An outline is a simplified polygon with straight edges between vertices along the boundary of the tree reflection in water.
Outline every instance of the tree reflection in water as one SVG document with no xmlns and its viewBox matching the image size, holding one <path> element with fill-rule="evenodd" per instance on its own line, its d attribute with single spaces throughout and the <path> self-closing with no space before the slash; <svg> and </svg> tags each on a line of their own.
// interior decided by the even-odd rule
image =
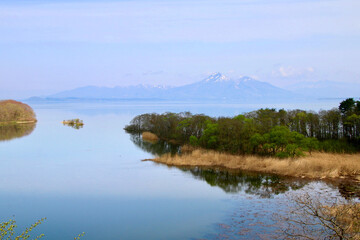
<svg viewBox="0 0 360 240">
<path fill-rule="evenodd" d="M 306 185 L 309 181 L 302 179 L 298 179 L 282 177 L 275 175 L 271 175 L 258 173 L 254 173 L 239 171 L 231 171 L 223 169 L 210 169 L 197 167 L 193 168 L 188 168 L 180 167 L 179 169 L 192 175 L 197 179 L 205 180 L 209 185 L 219 187 L 228 193 L 235 193 L 243 191 L 248 194 L 257 195 L 263 198 L 269 198 L 275 195 L 286 192 L 290 190 L 296 190 L 301 188 Z"/>
<path fill-rule="evenodd" d="M 286 178 L 274 175 L 270 175 L 257 173 L 252 173 L 236 171 L 231 171 L 223 169 L 210 169 L 195 167 L 176 167 L 184 172 L 189 173 L 197 179 L 204 180 L 210 185 L 219 187 L 228 193 L 234 193 L 244 191 L 249 194 L 254 194 L 266 198 L 268 198 L 274 195 L 285 192 L 292 189 L 296 190 L 302 188 L 308 181 L 301 179 Z M 140 134 L 131 134 L 131 141 L 137 146 L 143 150 L 157 156 L 166 153 L 176 154 L 180 152 L 180 147 L 166 142 L 167 141 L 159 141 L 155 143 L 144 141 Z"/>
<path fill-rule="evenodd" d="M 312 181 L 308 179 L 294 178 L 268 174 L 231 170 L 219 168 L 215 169 L 195 167 L 175 167 L 186 173 L 191 174 L 194 178 L 206 181 L 209 185 L 219 187 L 227 193 L 235 193 L 243 191 L 248 194 L 256 195 L 263 198 L 270 198 L 278 194 L 284 193 L 290 190 L 295 190 L 300 189 Z M 180 146 L 175 145 L 168 143 L 165 141 L 159 141 L 155 143 L 144 141 L 140 134 L 131 134 L 131 141 L 137 146 L 143 150 L 156 156 L 166 153 L 176 154 L 180 153 Z M 326 181 L 328 186 L 335 189 L 337 188 L 342 196 L 346 198 L 360 197 L 360 187 L 358 183 L 350 182 L 344 180 L 330 181 Z"/>
<path fill-rule="evenodd" d="M 0 141 L 9 141 L 16 138 L 20 138 L 31 134 L 35 128 L 37 124 L 33 123 L 31 124 L 17 124 L 5 125 L 1 126 L 0 124 Z"/>
<path fill-rule="evenodd" d="M 158 156 L 167 153 L 176 154 L 180 152 L 180 146 L 168 143 L 168 142 L 160 140 L 156 142 L 154 142 L 144 141 L 141 136 L 142 135 L 136 134 L 131 134 L 130 137 L 131 141 L 137 146 L 143 150 L 156 156 Z"/>
</svg>

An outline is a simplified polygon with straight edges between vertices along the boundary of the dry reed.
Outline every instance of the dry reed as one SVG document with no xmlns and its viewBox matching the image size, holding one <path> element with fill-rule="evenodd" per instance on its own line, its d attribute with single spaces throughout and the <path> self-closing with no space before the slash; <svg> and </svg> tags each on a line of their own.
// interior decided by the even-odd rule
<svg viewBox="0 0 360 240">
<path fill-rule="evenodd" d="M 150 132 L 143 132 L 142 135 L 142 139 L 149 142 L 157 142 L 159 139 L 157 135 Z"/>
<path fill-rule="evenodd" d="M 353 202 L 351 203 L 338 205 L 327 208 L 329 217 L 332 217 L 342 225 L 343 225 L 347 232 L 353 232 L 358 234 L 352 239 L 360 239 L 360 203 Z"/>
<path fill-rule="evenodd" d="M 200 149 L 197 149 L 187 154 L 171 156 L 169 153 L 152 160 L 155 162 L 177 166 L 191 166 L 214 167 L 223 167 L 233 169 L 271 173 L 290 176 L 314 178 L 318 179 L 325 178 L 336 178 L 340 177 L 351 176 L 359 179 L 360 175 L 360 154 L 335 154 L 315 152 L 311 155 L 309 155 L 295 159 L 281 159 L 270 157 L 264 157 L 249 155 L 241 156 Z"/>
</svg>

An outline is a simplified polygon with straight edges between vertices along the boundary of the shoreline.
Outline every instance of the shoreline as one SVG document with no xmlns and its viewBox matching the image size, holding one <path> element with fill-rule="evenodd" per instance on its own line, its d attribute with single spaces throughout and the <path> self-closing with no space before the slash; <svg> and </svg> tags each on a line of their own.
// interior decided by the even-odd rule
<svg viewBox="0 0 360 240">
<path fill-rule="evenodd" d="M 201 149 L 197 149 L 193 151 L 182 155 L 172 156 L 167 154 L 151 159 L 142 160 L 178 167 L 194 167 L 221 168 L 231 170 L 237 170 L 273 174 L 284 176 L 324 180 L 325 179 L 351 179 L 360 183 L 360 153 L 352 154 L 341 154 L 314 152 L 310 155 L 293 159 L 289 158 L 285 159 L 281 159 L 270 157 L 264 157 L 252 155 L 234 155 Z"/>
</svg>

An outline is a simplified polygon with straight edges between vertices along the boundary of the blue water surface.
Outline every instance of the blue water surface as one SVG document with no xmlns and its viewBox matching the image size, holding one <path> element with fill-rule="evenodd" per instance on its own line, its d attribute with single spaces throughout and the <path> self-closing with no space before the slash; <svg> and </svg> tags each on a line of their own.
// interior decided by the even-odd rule
<svg viewBox="0 0 360 240">
<path fill-rule="evenodd" d="M 213 116 L 232 116 L 266 106 L 241 104 L 161 102 L 118 101 L 120 102 L 30 102 L 37 115 L 38 122 L 32 133 L 24 137 L 0 142 L 0 220 L 16 219 L 20 231 L 44 216 L 48 219 L 37 228 L 36 233 L 45 233 L 45 239 L 72 239 L 81 232 L 85 232 L 84 240 L 100 239 L 220 239 L 222 232 L 234 219 L 233 215 L 240 211 L 245 213 L 250 209 L 256 209 L 263 205 L 276 207 L 281 194 L 265 196 L 261 195 L 262 189 L 246 186 L 250 182 L 260 182 L 258 177 L 251 178 L 243 176 L 231 183 L 227 176 L 223 182 L 216 172 L 195 172 L 143 161 L 142 159 L 153 158 L 152 154 L 142 149 L 131 140 L 131 136 L 122 129 L 133 117 L 139 114 L 153 112 L 161 113 L 169 111 L 175 112 L 188 111 L 195 113 L 203 113 Z M 307 106 L 293 105 L 275 105 L 276 108 L 328 109 L 338 106 L 336 102 L 318 102 Z M 85 124 L 83 128 L 77 129 L 62 125 L 62 120 L 81 118 Z M 242 222 L 230 228 L 236 228 L 228 239 L 246 236 L 247 231 L 241 231 Z M 268 213 L 255 217 L 257 222 L 265 222 L 269 219 Z M 259 235 L 250 235 L 254 238 Z"/>
</svg>

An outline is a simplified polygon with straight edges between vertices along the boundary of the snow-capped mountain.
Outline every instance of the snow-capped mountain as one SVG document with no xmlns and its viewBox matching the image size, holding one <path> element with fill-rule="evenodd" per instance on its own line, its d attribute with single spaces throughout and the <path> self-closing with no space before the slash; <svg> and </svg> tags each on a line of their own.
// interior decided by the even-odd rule
<svg viewBox="0 0 360 240">
<path fill-rule="evenodd" d="M 171 89 L 173 96 L 177 96 L 179 98 L 188 98 L 211 99 L 238 99 L 247 100 L 264 99 L 275 98 L 276 99 L 292 97 L 294 95 L 290 92 L 282 89 L 265 82 L 258 81 L 249 77 L 243 77 L 236 79 L 232 79 L 225 76 L 220 73 L 216 73 L 201 81 L 191 84 Z"/>
<path fill-rule="evenodd" d="M 243 77 L 235 79 L 230 78 L 219 73 L 215 73 L 204 79 L 198 82 L 178 87 L 154 86 L 146 85 L 142 85 L 123 87 L 114 87 L 114 88 L 90 86 L 78 88 L 72 90 L 61 92 L 47 97 L 61 99 L 70 98 L 103 99 L 150 99 L 183 100 L 193 100 L 197 99 L 201 100 L 212 99 L 256 101 L 280 100 L 294 98 L 294 94 L 291 92 L 274 86 L 268 83 L 259 81 L 249 77 Z"/>
</svg>

